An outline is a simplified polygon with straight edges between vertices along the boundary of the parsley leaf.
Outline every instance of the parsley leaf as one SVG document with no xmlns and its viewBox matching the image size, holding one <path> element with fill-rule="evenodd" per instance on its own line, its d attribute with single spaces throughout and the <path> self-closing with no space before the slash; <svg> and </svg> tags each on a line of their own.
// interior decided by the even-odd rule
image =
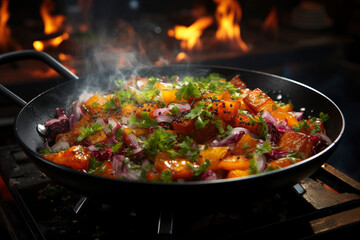
<svg viewBox="0 0 360 240">
<path fill-rule="evenodd" d="M 319 125 L 315 124 L 313 126 L 314 128 L 310 133 L 309 135 L 311 136 L 315 133 L 317 132 L 321 132 L 322 130 Z"/>
<path fill-rule="evenodd" d="M 254 117 L 250 117 L 250 124 L 253 124 L 258 123 L 261 128 L 261 131 L 258 137 L 259 139 L 262 138 L 266 137 L 268 135 L 268 131 L 266 121 L 260 116 L 256 116 Z"/>
<path fill-rule="evenodd" d="M 256 144 L 255 155 L 260 156 L 261 156 L 272 151 L 272 148 L 270 142 L 266 140 L 267 141 L 264 141 L 262 145 L 258 144 L 257 146 Z"/>
<path fill-rule="evenodd" d="M 163 129 L 155 129 L 152 135 L 144 142 L 145 146 L 144 149 L 148 154 L 155 155 L 160 152 L 163 151 L 171 152 L 171 151 L 173 147 L 176 143 L 176 134 L 167 131 Z"/>
<path fill-rule="evenodd" d="M 254 156 L 250 158 L 249 162 L 250 164 L 248 170 L 249 174 L 258 174 L 259 172 L 259 170 L 257 168 L 257 164 L 255 160 L 255 157 L 257 156 Z"/>
<path fill-rule="evenodd" d="M 169 109 L 169 113 L 170 112 L 172 116 L 175 116 L 181 113 L 181 112 L 178 107 L 177 105 L 173 105 L 175 106 L 171 109 Z"/>
<path fill-rule="evenodd" d="M 205 127 L 210 121 L 213 117 L 212 113 L 207 110 L 212 106 L 210 105 L 205 108 L 206 104 L 205 101 L 201 100 L 203 101 L 199 101 L 196 105 L 184 118 L 184 120 L 193 119 L 197 117 L 197 121 L 196 119 L 195 124 L 196 129 L 200 129 L 205 128 Z"/>
<path fill-rule="evenodd" d="M 175 94 L 177 100 L 179 100 L 183 99 L 188 100 L 190 97 L 197 98 L 201 97 L 201 95 L 200 91 L 196 85 L 194 85 L 193 80 L 193 78 L 184 78 L 184 82 L 185 82 Z"/>
<path fill-rule="evenodd" d="M 308 123 L 304 120 L 300 122 L 296 125 L 292 127 L 292 130 L 296 132 L 301 132 L 302 129 L 309 129 L 310 127 Z"/>
<path fill-rule="evenodd" d="M 116 110 L 118 106 L 116 103 L 116 99 L 113 97 L 114 98 L 110 98 L 103 106 L 105 110 L 105 111 L 109 111 Z"/>
<path fill-rule="evenodd" d="M 168 169 L 166 169 L 162 171 L 160 175 L 160 181 L 163 182 L 172 182 L 172 174 L 170 170 Z"/>
<path fill-rule="evenodd" d="M 157 121 L 154 119 L 150 118 L 149 113 L 147 112 L 141 112 L 142 118 L 139 118 L 135 116 L 131 116 L 128 120 L 129 124 L 139 128 L 145 128 L 156 127 L 157 125 Z"/>
<path fill-rule="evenodd" d="M 187 158 L 191 161 L 196 161 L 196 159 L 200 151 L 198 148 L 194 148 L 192 147 L 194 140 L 188 136 L 186 136 L 182 142 L 178 145 L 180 148 L 178 151 L 179 154 Z"/>
<path fill-rule="evenodd" d="M 117 143 L 112 146 L 111 147 L 111 152 L 113 153 L 117 153 L 119 151 L 123 144 L 122 142 L 119 142 Z"/>
<path fill-rule="evenodd" d="M 330 119 L 328 118 L 330 118 L 328 114 L 324 114 L 323 112 L 320 112 L 319 117 L 321 122 L 324 123 Z"/>
<path fill-rule="evenodd" d="M 202 164 L 197 168 L 191 165 L 192 164 L 189 164 L 185 165 L 193 171 L 193 176 L 197 177 L 201 175 L 202 174 L 207 171 L 210 166 L 210 162 L 209 159 L 205 159 L 205 162 Z"/>
<path fill-rule="evenodd" d="M 104 125 L 103 127 L 99 122 L 96 122 L 92 124 L 91 125 L 86 127 L 82 126 L 80 130 L 81 130 L 81 134 L 78 136 L 77 141 L 81 141 L 87 137 L 95 133 L 96 132 L 101 130 L 104 129 Z"/>
<path fill-rule="evenodd" d="M 95 158 L 91 157 L 90 156 L 89 163 L 89 168 L 88 173 L 89 173 L 93 174 L 97 172 L 97 170 L 96 172 L 97 168 L 101 166 L 103 162 L 101 161 L 97 161 Z"/>
</svg>

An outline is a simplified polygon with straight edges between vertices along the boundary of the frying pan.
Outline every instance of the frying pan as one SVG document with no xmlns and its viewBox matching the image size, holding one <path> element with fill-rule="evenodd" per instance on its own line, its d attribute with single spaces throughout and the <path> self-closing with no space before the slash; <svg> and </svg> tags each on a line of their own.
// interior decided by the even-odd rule
<svg viewBox="0 0 360 240">
<path fill-rule="evenodd" d="M 232 198 L 240 199 L 260 195 L 264 193 L 273 193 L 296 184 L 316 171 L 326 161 L 336 148 L 344 131 L 345 120 L 342 113 L 335 103 L 319 91 L 298 82 L 270 74 L 254 71 L 236 68 L 194 65 L 179 65 L 125 69 L 115 76 L 127 79 L 132 73 L 143 77 L 152 76 L 181 75 L 202 76 L 215 72 L 228 79 L 238 74 L 250 89 L 260 88 L 274 99 L 281 97 L 284 102 L 291 100 L 297 110 L 301 108 L 305 110 L 304 116 L 318 116 L 321 111 L 329 114 L 330 118 L 325 125 L 328 135 L 333 143 L 321 152 L 297 164 L 275 171 L 241 178 L 204 181 L 169 183 L 153 183 L 113 179 L 92 175 L 50 162 L 42 158 L 36 151 L 44 147 L 44 140 L 35 129 L 39 123 L 43 123 L 54 117 L 56 108 L 71 109 L 71 105 L 85 89 L 101 89 L 105 92 L 114 88 L 113 81 L 110 74 L 95 75 L 79 78 L 73 74 L 46 53 L 29 50 L 8 53 L 0 56 L 0 64 L 12 61 L 27 59 L 37 59 L 43 61 L 60 73 L 68 81 L 42 93 L 27 103 L 6 89 L 1 85 L 1 91 L 9 98 L 22 108 L 15 121 L 14 128 L 17 139 L 23 150 L 42 172 L 60 184 L 70 189 L 86 196 L 108 202 L 116 202 L 140 204 L 164 203 L 169 202 L 188 203 L 202 203 L 218 201 L 233 201 Z"/>
</svg>

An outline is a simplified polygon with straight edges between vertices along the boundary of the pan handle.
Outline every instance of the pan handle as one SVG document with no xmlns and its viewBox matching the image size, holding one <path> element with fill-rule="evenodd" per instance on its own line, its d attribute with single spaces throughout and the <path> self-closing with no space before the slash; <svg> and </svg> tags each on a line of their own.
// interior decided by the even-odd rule
<svg viewBox="0 0 360 240">
<path fill-rule="evenodd" d="M 34 59 L 39 60 L 47 64 L 51 68 L 53 69 L 66 79 L 73 80 L 77 80 L 80 78 L 74 74 L 60 63 L 52 57 L 46 53 L 34 50 L 23 50 L 19 51 L 16 51 L 3 54 L 0 55 L 0 65 L 16 61 Z M 9 90 L 0 83 L 0 93 L 16 104 L 17 106 L 22 107 L 26 106 L 26 101 L 25 101 L 15 94 Z"/>
</svg>

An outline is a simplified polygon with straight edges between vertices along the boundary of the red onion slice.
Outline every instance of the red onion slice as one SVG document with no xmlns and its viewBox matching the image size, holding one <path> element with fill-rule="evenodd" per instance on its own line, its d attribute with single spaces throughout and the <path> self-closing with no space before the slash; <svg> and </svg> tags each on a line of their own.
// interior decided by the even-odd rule
<svg viewBox="0 0 360 240">
<path fill-rule="evenodd" d="M 115 172 L 115 176 L 118 178 L 119 176 L 120 178 L 121 170 L 123 163 L 124 156 L 122 155 L 114 155 L 111 162 L 113 168 Z"/>
<path fill-rule="evenodd" d="M 266 168 L 266 160 L 265 156 L 261 155 L 263 156 L 256 156 L 256 165 L 259 172 L 263 172 Z"/>
<path fill-rule="evenodd" d="M 218 179 L 217 178 L 217 177 L 216 173 L 211 170 L 209 170 L 205 172 L 201 175 L 201 181 L 214 180 Z"/>
<path fill-rule="evenodd" d="M 212 142 L 210 144 L 211 147 L 217 147 L 227 145 L 233 142 L 238 140 L 240 135 L 245 133 L 249 134 L 252 138 L 256 138 L 256 135 L 250 132 L 248 129 L 240 127 L 235 127 L 237 128 L 233 128 L 229 135 L 225 138 L 221 140 L 220 141 L 216 139 Z"/>
<path fill-rule="evenodd" d="M 263 112 L 261 116 L 266 122 L 274 125 L 278 130 L 282 132 L 287 131 L 292 129 L 287 125 L 287 120 L 285 119 L 281 122 L 276 119 L 268 110 L 267 110 Z"/>
<path fill-rule="evenodd" d="M 175 118 L 171 116 L 160 116 L 156 118 L 157 122 L 160 123 L 162 122 L 171 123 L 171 121 Z"/>
<path fill-rule="evenodd" d="M 173 105 L 177 106 L 180 112 L 184 112 L 192 110 L 191 109 L 191 107 L 189 103 L 176 103 Z M 170 105 L 169 109 L 170 109 L 174 108 L 170 106 L 174 106 L 172 105 Z"/>
<path fill-rule="evenodd" d="M 293 116 L 299 121 L 303 119 L 304 112 L 297 112 L 293 111 L 291 112 L 287 112 L 289 113 Z"/>
<path fill-rule="evenodd" d="M 70 147 L 70 144 L 67 142 L 63 142 L 59 141 L 61 142 L 56 142 L 51 148 L 51 150 L 56 151 L 56 152 L 62 149 L 66 149 Z"/>
<path fill-rule="evenodd" d="M 140 146 L 136 139 L 135 135 L 131 134 L 130 134 L 127 136 L 130 141 L 130 148 L 134 150 L 134 149 L 138 149 Z"/>
<path fill-rule="evenodd" d="M 169 108 L 167 107 L 165 108 L 159 108 L 154 110 L 154 116 L 157 117 L 162 116 L 166 116 L 166 113 L 169 113 Z"/>
<path fill-rule="evenodd" d="M 328 145 L 332 144 L 332 141 L 326 134 L 318 132 L 316 132 L 312 135 L 317 136 L 327 143 Z"/>
</svg>

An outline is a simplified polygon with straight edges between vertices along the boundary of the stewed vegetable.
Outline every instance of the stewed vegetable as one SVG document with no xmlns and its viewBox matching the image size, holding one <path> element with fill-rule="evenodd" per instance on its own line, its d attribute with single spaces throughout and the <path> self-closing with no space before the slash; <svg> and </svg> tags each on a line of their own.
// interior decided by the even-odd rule
<svg viewBox="0 0 360 240">
<path fill-rule="evenodd" d="M 151 77 L 147 78 L 133 77 L 127 81 L 116 81 L 117 90 L 109 94 L 83 93 L 74 104 L 72 112 L 67 113 L 61 109 L 56 109 L 57 117 L 44 123 L 45 147 L 39 153 L 44 159 L 91 174 L 113 178 L 144 181 L 161 182 L 210 180 L 241 177 L 276 170 L 299 162 L 326 148 L 332 141 L 327 137 L 324 124 L 330 116 L 321 112 L 318 117 L 303 119 L 303 113 L 294 111 L 291 103 L 275 101 L 260 89 L 249 89 L 238 75 L 228 81 L 216 73 L 203 77 Z"/>
</svg>

